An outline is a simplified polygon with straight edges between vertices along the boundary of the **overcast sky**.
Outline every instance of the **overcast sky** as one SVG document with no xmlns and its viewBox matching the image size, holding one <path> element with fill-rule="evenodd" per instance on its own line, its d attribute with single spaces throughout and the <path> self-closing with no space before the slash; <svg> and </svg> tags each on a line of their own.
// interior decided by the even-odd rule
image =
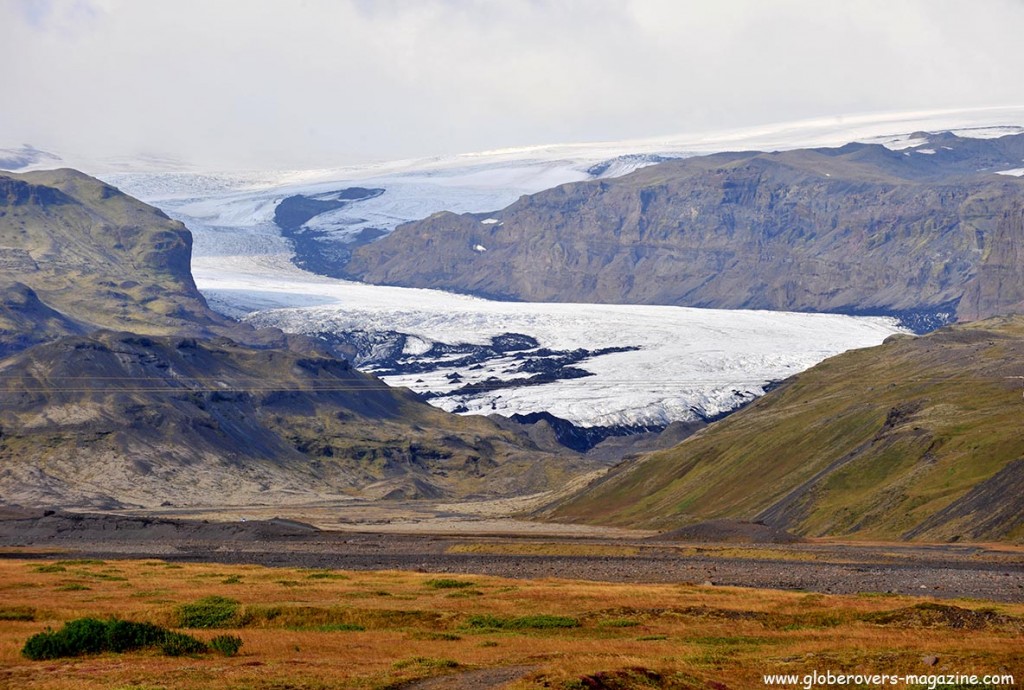
<svg viewBox="0 0 1024 690">
<path fill-rule="evenodd" d="M 57 152 L 96 157 L 142 154 L 170 155 L 208 167 L 237 168 L 311 167 L 529 145 L 648 137 L 812 117 L 870 112 L 1024 104 L 1024 0 L 31 0 L 0 0 L 0 64 L 4 64 L 0 108 L 0 147 L 28 143 Z"/>
</svg>

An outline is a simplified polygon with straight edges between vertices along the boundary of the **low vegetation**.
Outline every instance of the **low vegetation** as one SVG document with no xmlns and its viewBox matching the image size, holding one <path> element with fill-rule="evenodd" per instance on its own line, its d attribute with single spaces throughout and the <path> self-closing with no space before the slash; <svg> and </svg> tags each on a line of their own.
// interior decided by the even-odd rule
<svg viewBox="0 0 1024 690">
<path fill-rule="evenodd" d="M 438 578 L 425 581 L 425 585 L 434 589 L 458 589 L 472 587 L 474 582 L 464 580 L 460 580 L 448 578 Z"/>
<path fill-rule="evenodd" d="M 60 630 L 40 632 L 29 638 L 22 650 L 22 655 L 31 660 L 49 660 L 107 652 L 122 653 L 148 648 L 158 648 L 169 656 L 181 656 L 187 654 L 200 654 L 208 651 L 207 645 L 195 638 L 152 624 L 113 619 L 103 620 L 88 617 L 68 621 Z"/>
<path fill-rule="evenodd" d="M 209 647 L 225 656 L 235 656 L 239 651 L 243 643 L 242 639 L 234 635 L 219 635 L 210 640 Z"/>
<path fill-rule="evenodd" d="M 237 614 L 239 602 L 235 600 L 221 596 L 209 596 L 195 602 L 181 605 L 177 609 L 178 626 L 184 628 L 218 628 L 227 627 Z"/>
<path fill-rule="evenodd" d="M 67 565 L 64 572 L 38 568 L 51 563 L 7 558 L 0 560 L 0 687 L 52 690 L 150 689 L 301 690 L 382 690 L 431 676 L 487 673 L 505 667 L 522 667 L 522 673 L 502 687 L 511 690 L 602 688 L 628 690 L 760 687 L 762 673 L 804 674 L 823 669 L 838 672 L 934 673 L 921 659 L 936 656 L 942 666 L 959 673 L 1024 672 L 1020 665 L 1024 605 L 900 596 L 843 596 L 706 586 L 618 584 L 562 580 L 512 580 L 483 576 L 441 576 L 409 572 L 344 572 L 336 578 L 309 578 L 309 570 L 137 561 Z M 76 581 L 89 581 L 88 590 L 68 589 Z M 280 580 L 303 582 L 303 587 L 281 587 Z M 88 577 L 104 573 L 118 579 Z M 451 597 L 471 590 L 478 595 Z"/>
<path fill-rule="evenodd" d="M 469 617 L 466 625 L 470 628 L 504 630 L 527 630 L 565 628 L 576 628 L 580 626 L 579 620 L 573 617 L 538 614 L 540 615 L 514 616 L 474 615 Z"/>
</svg>

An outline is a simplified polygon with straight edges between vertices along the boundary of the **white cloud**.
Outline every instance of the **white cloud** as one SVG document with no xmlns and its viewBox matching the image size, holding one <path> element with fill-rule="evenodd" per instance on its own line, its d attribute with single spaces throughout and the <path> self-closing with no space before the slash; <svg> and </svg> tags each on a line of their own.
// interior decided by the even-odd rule
<svg viewBox="0 0 1024 690">
<path fill-rule="evenodd" d="M 1024 103 L 1024 52 L 1014 47 L 1024 27 L 1024 6 L 1016 0 L 928 0 L 833 2 L 814 0 L 731 0 L 702 2 L 671 0 L 525 0 L 517 3 L 476 0 L 304 0 L 176 0 L 172 3 L 108 0 L 14 0 L 0 3 L 0 57 L 5 65 L 5 104 L 0 110 L 0 144 L 30 142 L 38 146 L 94 156 L 148 152 L 174 155 L 210 166 L 243 167 L 311 166 L 531 144 L 647 136 L 828 114 Z"/>
</svg>

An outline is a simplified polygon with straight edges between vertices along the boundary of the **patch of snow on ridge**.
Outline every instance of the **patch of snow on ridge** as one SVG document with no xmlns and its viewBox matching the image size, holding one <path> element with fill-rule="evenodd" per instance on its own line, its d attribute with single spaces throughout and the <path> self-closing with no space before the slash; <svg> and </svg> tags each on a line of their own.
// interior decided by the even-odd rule
<svg viewBox="0 0 1024 690">
<path fill-rule="evenodd" d="M 996 171 L 995 174 L 1019 177 L 1024 176 L 1024 168 L 1017 168 L 1013 169 L 999 171 Z"/>
</svg>

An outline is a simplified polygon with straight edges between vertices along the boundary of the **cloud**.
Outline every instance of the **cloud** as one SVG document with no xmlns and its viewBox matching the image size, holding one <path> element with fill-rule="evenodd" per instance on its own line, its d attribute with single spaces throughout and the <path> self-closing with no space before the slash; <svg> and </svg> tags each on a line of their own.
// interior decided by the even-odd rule
<svg viewBox="0 0 1024 690">
<path fill-rule="evenodd" d="M 1024 52 L 1013 48 L 1024 26 L 1024 5 L 1016 0 L 921 0 L 826 3 L 814 0 L 683 2 L 676 0 L 531 0 L 510 3 L 481 0 L 294 0 L 181 0 L 165 3 L 112 0 L 34 0 L 0 4 L 0 55 L 4 60 L 7 99 L 0 113 L 0 139 L 91 156 L 166 153 L 213 167 L 297 167 L 438 154 L 518 145 L 639 137 L 833 114 L 1024 103 Z"/>
</svg>

